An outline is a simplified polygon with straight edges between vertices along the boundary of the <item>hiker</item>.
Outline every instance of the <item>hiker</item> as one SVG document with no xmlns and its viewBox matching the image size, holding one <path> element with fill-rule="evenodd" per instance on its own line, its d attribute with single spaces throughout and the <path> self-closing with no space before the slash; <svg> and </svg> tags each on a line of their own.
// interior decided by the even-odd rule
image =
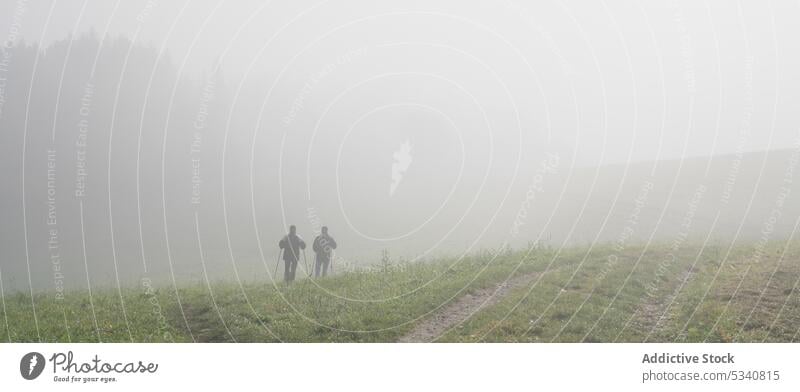
<svg viewBox="0 0 800 392">
<path fill-rule="evenodd" d="M 300 258 L 300 251 L 306 249 L 306 244 L 296 233 L 296 227 L 292 224 L 290 227 L 290 232 L 279 241 L 279 246 L 283 253 L 283 258 L 285 265 L 284 279 L 287 283 L 293 281 L 295 278 L 295 274 L 299 258 Z"/>
<path fill-rule="evenodd" d="M 313 245 L 313 249 L 316 254 L 314 273 L 315 278 L 320 276 L 320 268 L 321 270 L 321 275 L 325 278 L 331 259 L 331 254 L 333 249 L 336 249 L 337 245 L 335 241 L 328 233 L 328 228 L 324 225 L 321 229 L 321 234 L 315 238 Z"/>
</svg>

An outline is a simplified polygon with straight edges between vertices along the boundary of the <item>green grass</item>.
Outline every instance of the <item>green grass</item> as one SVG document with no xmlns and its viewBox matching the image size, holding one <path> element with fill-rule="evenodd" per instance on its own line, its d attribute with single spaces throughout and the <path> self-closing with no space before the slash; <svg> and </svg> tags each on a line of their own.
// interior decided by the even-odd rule
<svg viewBox="0 0 800 392">
<path fill-rule="evenodd" d="M 207 342 L 392 342 L 453 299 L 523 274 L 539 272 L 533 283 L 515 289 L 493 306 L 484 308 L 463 324 L 454 327 L 438 340 L 448 342 L 539 342 L 740 341 L 793 341 L 800 325 L 800 296 L 793 288 L 800 274 L 799 250 L 796 244 L 770 243 L 757 263 L 751 246 L 700 246 L 683 243 L 673 251 L 669 244 L 615 248 L 609 244 L 590 248 L 544 249 L 479 253 L 460 260 L 448 259 L 412 264 L 398 264 L 362 271 L 353 271 L 314 281 L 304 279 L 293 284 L 248 283 L 243 286 L 229 282 L 212 282 L 213 298 L 205 282 L 177 287 L 138 287 L 96 290 L 92 293 L 74 290 L 58 301 L 51 293 L 35 294 L 36 319 L 29 293 L 5 293 L 0 341 L 119 342 Z"/>
<path fill-rule="evenodd" d="M 720 261 L 728 251 L 728 246 L 710 246 L 684 245 L 675 250 L 666 245 L 651 246 L 646 251 L 641 247 L 630 247 L 619 252 L 608 246 L 595 247 L 590 253 L 577 251 L 588 258 L 574 276 L 575 268 L 568 268 L 548 274 L 534 286 L 517 289 L 494 307 L 485 310 L 443 337 L 440 341 L 563 342 L 731 342 L 792 341 L 800 326 L 800 293 L 791 290 L 800 276 L 799 253 L 796 244 L 774 243 L 767 246 L 765 252 L 770 255 L 754 263 L 752 247 L 739 246 L 731 248 L 727 261 L 721 265 Z M 604 274 L 604 262 L 611 255 L 617 256 L 617 263 Z M 785 247 L 787 252 L 781 262 L 778 256 Z M 758 298 L 765 287 L 765 294 L 759 303 Z"/>
</svg>

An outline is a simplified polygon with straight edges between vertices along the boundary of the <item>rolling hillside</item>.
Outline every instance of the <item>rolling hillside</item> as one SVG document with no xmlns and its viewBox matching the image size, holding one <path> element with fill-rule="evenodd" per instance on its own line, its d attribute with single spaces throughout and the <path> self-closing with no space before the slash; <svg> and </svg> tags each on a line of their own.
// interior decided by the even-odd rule
<svg viewBox="0 0 800 392">
<path fill-rule="evenodd" d="M 612 244 L 558 249 L 543 248 L 478 254 L 462 259 L 445 259 L 415 264 L 388 264 L 368 270 L 346 272 L 322 280 L 303 279 L 290 286 L 280 283 L 199 282 L 174 288 L 143 281 L 133 289 L 70 292 L 61 300 L 50 293 L 4 295 L 2 312 L 5 328 L 1 335 L 4 341 L 117 342 L 392 342 L 397 341 L 540 342 L 556 341 L 573 342 L 665 342 L 796 341 L 800 324 L 798 243 L 772 242 L 763 246 L 700 246 L 694 243 L 620 247 Z"/>
</svg>

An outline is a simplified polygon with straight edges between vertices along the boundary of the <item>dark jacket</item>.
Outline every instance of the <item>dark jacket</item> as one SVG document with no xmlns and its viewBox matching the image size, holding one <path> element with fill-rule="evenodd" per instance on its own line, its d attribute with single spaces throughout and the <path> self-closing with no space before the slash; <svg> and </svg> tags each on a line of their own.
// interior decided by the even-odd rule
<svg viewBox="0 0 800 392">
<path fill-rule="evenodd" d="M 331 251 L 337 247 L 335 240 L 329 235 L 320 235 L 315 238 L 313 245 L 313 249 L 316 254 L 316 260 L 321 261 L 330 261 Z"/>
<path fill-rule="evenodd" d="M 283 260 L 287 261 L 294 262 L 298 260 L 300 256 L 300 250 L 306 248 L 306 244 L 299 236 L 295 235 L 287 235 L 279 241 L 279 246 L 283 251 Z"/>
</svg>

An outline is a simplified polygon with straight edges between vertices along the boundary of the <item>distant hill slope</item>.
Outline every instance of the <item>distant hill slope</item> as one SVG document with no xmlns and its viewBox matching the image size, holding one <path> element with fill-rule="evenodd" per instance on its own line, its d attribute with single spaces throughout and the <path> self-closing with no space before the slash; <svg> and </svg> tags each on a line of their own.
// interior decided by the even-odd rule
<svg viewBox="0 0 800 392">
<path fill-rule="evenodd" d="M 789 236 L 800 215 L 800 187 L 795 182 L 798 160 L 798 150 L 778 150 L 774 151 L 670 161 L 648 162 L 580 169 L 547 179 L 542 187 L 543 191 L 535 196 L 530 215 L 520 230 L 519 238 L 528 239 L 540 237 L 551 244 L 572 243 L 645 241 L 651 238 L 661 242 L 681 241 L 684 237 L 699 241 L 746 241 L 779 239 Z"/>
</svg>

